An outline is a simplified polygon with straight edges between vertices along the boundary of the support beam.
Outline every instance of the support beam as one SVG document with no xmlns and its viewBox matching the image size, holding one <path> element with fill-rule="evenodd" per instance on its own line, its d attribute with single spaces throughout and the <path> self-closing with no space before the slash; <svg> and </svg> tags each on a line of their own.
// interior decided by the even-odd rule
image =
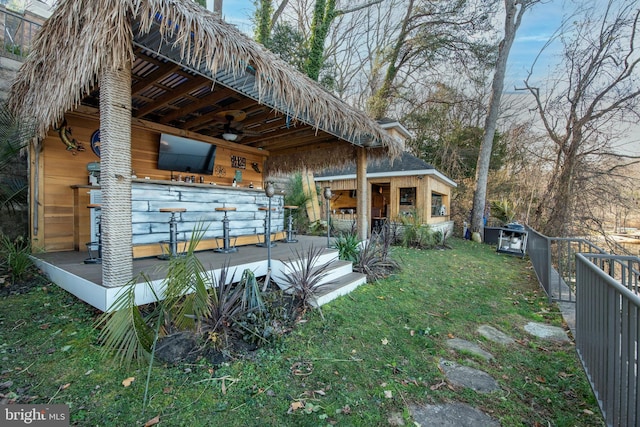
<svg viewBox="0 0 640 427">
<path fill-rule="evenodd" d="M 104 69 L 100 81 L 100 123 L 101 157 L 102 221 L 102 274 L 103 286 L 112 287 L 125 285 L 133 277 L 131 206 L 131 66 L 125 61 L 124 69 Z"/>
<path fill-rule="evenodd" d="M 367 157 L 368 159 L 366 148 L 362 147 L 357 147 L 357 169 L 356 173 L 357 197 L 357 233 L 360 240 L 366 240 L 369 235 L 369 205 L 368 201 L 369 197 L 368 193 L 367 174 Z"/>
</svg>

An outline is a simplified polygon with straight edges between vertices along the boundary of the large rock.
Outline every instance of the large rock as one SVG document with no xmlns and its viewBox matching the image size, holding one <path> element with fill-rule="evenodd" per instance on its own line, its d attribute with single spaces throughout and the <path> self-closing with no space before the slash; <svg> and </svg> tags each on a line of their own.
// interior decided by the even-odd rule
<svg viewBox="0 0 640 427">
<path fill-rule="evenodd" d="M 490 361 L 494 359 L 494 356 L 490 353 L 486 351 L 481 348 L 476 344 L 472 342 L 457 338 L 447 340 L 447 345 L 451 348 L 458 350 L 466 351 L 472 354 L 480 357 L 487 361 Z"/>
<path fill-rule="evenodd" d="M 449 381 L 455 385 L 470 388 L 480 393 L 488 393 L 500 390 L 500 388 L 496 381 L 488 374 L 486 372 L 458 364 L 452 361 L 441 360 L 439 365 Z"/>
<path fill-rule="evenodd" d="M 419 406 L 417 405 L 410 405 L 409 410 L 416 424 L 423 427 L 499 427 L 500 423 L 479 410 L 463 403 L 455 402 L 448 404 Z"/>
<path fill-rule="evenodd" d="M 528 322 L 524 327 L 525 330 L 532 335 L 536 336 L 536 337 L 552 341 L 561 342 L 568 342 L 570 341 L 565 330 L 559 327 L 533 322 Z"/>
<path fill-rule="evenodd" d="M 497 329 L 489 325 L 482 325 L 477 329 L 478 333 L 487 339 L 491 341 L 499 344 L 508 345 L 515 343 L 515 340 L 508 335 Z"/>
</svg>

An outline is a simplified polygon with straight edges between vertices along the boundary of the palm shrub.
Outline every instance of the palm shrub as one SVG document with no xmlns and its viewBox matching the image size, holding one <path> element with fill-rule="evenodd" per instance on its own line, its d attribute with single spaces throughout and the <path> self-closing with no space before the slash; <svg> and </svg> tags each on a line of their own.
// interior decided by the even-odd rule
<svg viewBox="0 0 640 427">
<path fill-rule="evenodd" d="M 99 316 L 94 325 L 95 328 L 100 330 L 98 341 L 102 344 L 101 351 L 103 357 L 109 356 L 115 353 L 116 360 L 121 365 L 129 366 L 134 361 L 140 364 L 151 359 L 152 348 L 157 340 L 164 317 L 162 304 L 149 305 L 154 308 L 151 314 L 144 313 L 135 302 L 135 293 L 137 277 L 125 285 L 108 311 Z M 148 277 L 143 275 L 144 282 L 149 289 L 156 295 Z M 158 329 L 158 333 L 153 331 Z"/>
<path fill-rule="evenodd" d="M 313 245 L 308 248 L 306 254 L 294 250 L 294 259 L 289 259 L 289 266 L 292 271 L 284 277 L 282 279 L 285 285 L 285 292 L 294 293 L 298 301 L 298 304 L 303 313 L 310 307 L 314 307 L 315 300 L 315 296 L 322 288 L 333 284 L 333 282 L 323 282 L 323 280 L 328 274 L 329 264 L 317 265 L 324 250 L 322 247 L 314 247 Z"/>
<path fill-rule="evenodd" d="M 391 251 L 392 237 L 390 229 L 386 227 L 379 232 L 373 232 L 369 240 L 363 245 L 359 251 L 353 267 L 355 271 L 366 274 L 368 283 L 382 279 L 399 270 L 401 265 L 391 257 Z"/>
<path fill-rule="evenodd" d="M 428 224 L 423 224 L 419 215 L 415 211 L 408 215 L 399 217 L 402 231 L 398 233 L 399 241 L 402 247 L 427 248 L 432 248 L 440 244 L 443 235 L 439 232 L 434 232 Z"/>
<path fill-rule="evenodd" d="M 338 249 L 339 255 L 339 259 L 347 261 L 354 262 L 358 259 L 360 241 L 356 233 L 343 233 L 334 239 L 334 246 Z"/>
<path fill-rule="evenodd" d="M 491 215 L 504 223 L 504 224 L 512 222 L 516 215 L 516 211 L 517 205 L 512 201 L 503 197 L 502 199 L 496 201 L 492 201 L 490 205 L 491 209 Z"/>
<path fill-rule="evenodd" d="M 138 280 L 134 279 L 125 286 L 110 308 L 97 319 L 95 325 L 100 331 L 98 339 L 103 345 L 103 354 L 116 353 L 116 359 L 122 364 L 129 365 L 134 361 L 141 363 L 150 359 L 157 340 L 176 331 L 189 330 L 203 334 L 207 334 L 207 338 L 221 337 L 210 341 L 217 345 L 226 341 L 225 337 L 236 313 L 240 312 L 242 289 L 231 284 L 233 274 L 229 275 L 228 264 L 223 267 L 218 279 L 209 274 L 195 255 L 195 250 L 206 230 L 198 223 L 193 232 L 186 254 L 170 259 L 165 279 L 160 287 L 163 291 L 162 299 L 155 291 L 147 275 L 142 277 L 144 285 L 151 291 L 158 302 L 140 308 L 135 302 L 135 292 Z"/>
</svg>

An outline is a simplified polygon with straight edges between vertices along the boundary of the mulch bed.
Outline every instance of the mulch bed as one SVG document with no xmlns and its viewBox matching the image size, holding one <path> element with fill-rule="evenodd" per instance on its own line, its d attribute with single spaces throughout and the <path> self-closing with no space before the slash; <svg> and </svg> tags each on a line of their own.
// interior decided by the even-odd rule
<svg viewBox="0 0 640 427">
<path fill-rule="evenodd" d="M 0 296 L 4 296 L 24 294 L 36 288 L 46 286 L 50 284 L 47 278 L 35 267 L 30 268 L 23 276 L 22 278 L 13 279 L 12 276 L 5 266 L 0 265 Z"/>
</svg>

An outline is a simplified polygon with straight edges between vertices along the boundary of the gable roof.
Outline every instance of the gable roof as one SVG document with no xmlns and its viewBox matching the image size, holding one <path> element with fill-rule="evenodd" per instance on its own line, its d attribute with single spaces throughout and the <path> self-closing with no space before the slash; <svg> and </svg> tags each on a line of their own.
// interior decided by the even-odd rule
<svg viewBox="0 0 640 427">
<path fill-rule="evenodd" d="M 455 182 L 441 173 L 432 165 L 407 152 L 403 152 L 397 159 L 382 159 L 368 162 L 367 169 L 367 178 L 378 177 L 406 176 L 423 175 L 432 175 L 453 187 L 458 187 Z M 356 176 L 356 167 L 353 163 L 345 167 L 329 169 L 314 175 L 315 181 L 334 181 L 348 179 L 354 179 Z"/>
<path fill-rule="evenodd" d="M 158 121 L 171 126 L 213 136 L 221 134 L 225 109 L 246 109 L 248 118 L 242 125 L 256 131 L 242 143 L 266 150 L 277 158 L 280 169 L 287 170 L 308 162 L 311 168 L 341 164 L 349 147 L 337 143 L 345 142 L 353 148 L 359 146 L 371 149 L 375 156 L 396 156 L 403 150 L 402 143 L 391 137 L 376 122 L 331 94 L 228 23 L 190 0 L 61 0 L 34 40 L 31 50 L 12 87 L 9 104 L 17 115 L 34 119 L 38 136 L 43 137 L 48 129 L 62 120 L 65 112 L 83 105 L 92 105 L 99 96 L 99 82 L 103 69 L 117 69 L 132 63 L 132 115 L 143 120 Z M 332 143 L 336 156 L 300 156 L 300 148 L 312 144 L 322 144 L 326 154 Z M 182 109 L 190 113 L 181 116 Z"/>
</svg>

